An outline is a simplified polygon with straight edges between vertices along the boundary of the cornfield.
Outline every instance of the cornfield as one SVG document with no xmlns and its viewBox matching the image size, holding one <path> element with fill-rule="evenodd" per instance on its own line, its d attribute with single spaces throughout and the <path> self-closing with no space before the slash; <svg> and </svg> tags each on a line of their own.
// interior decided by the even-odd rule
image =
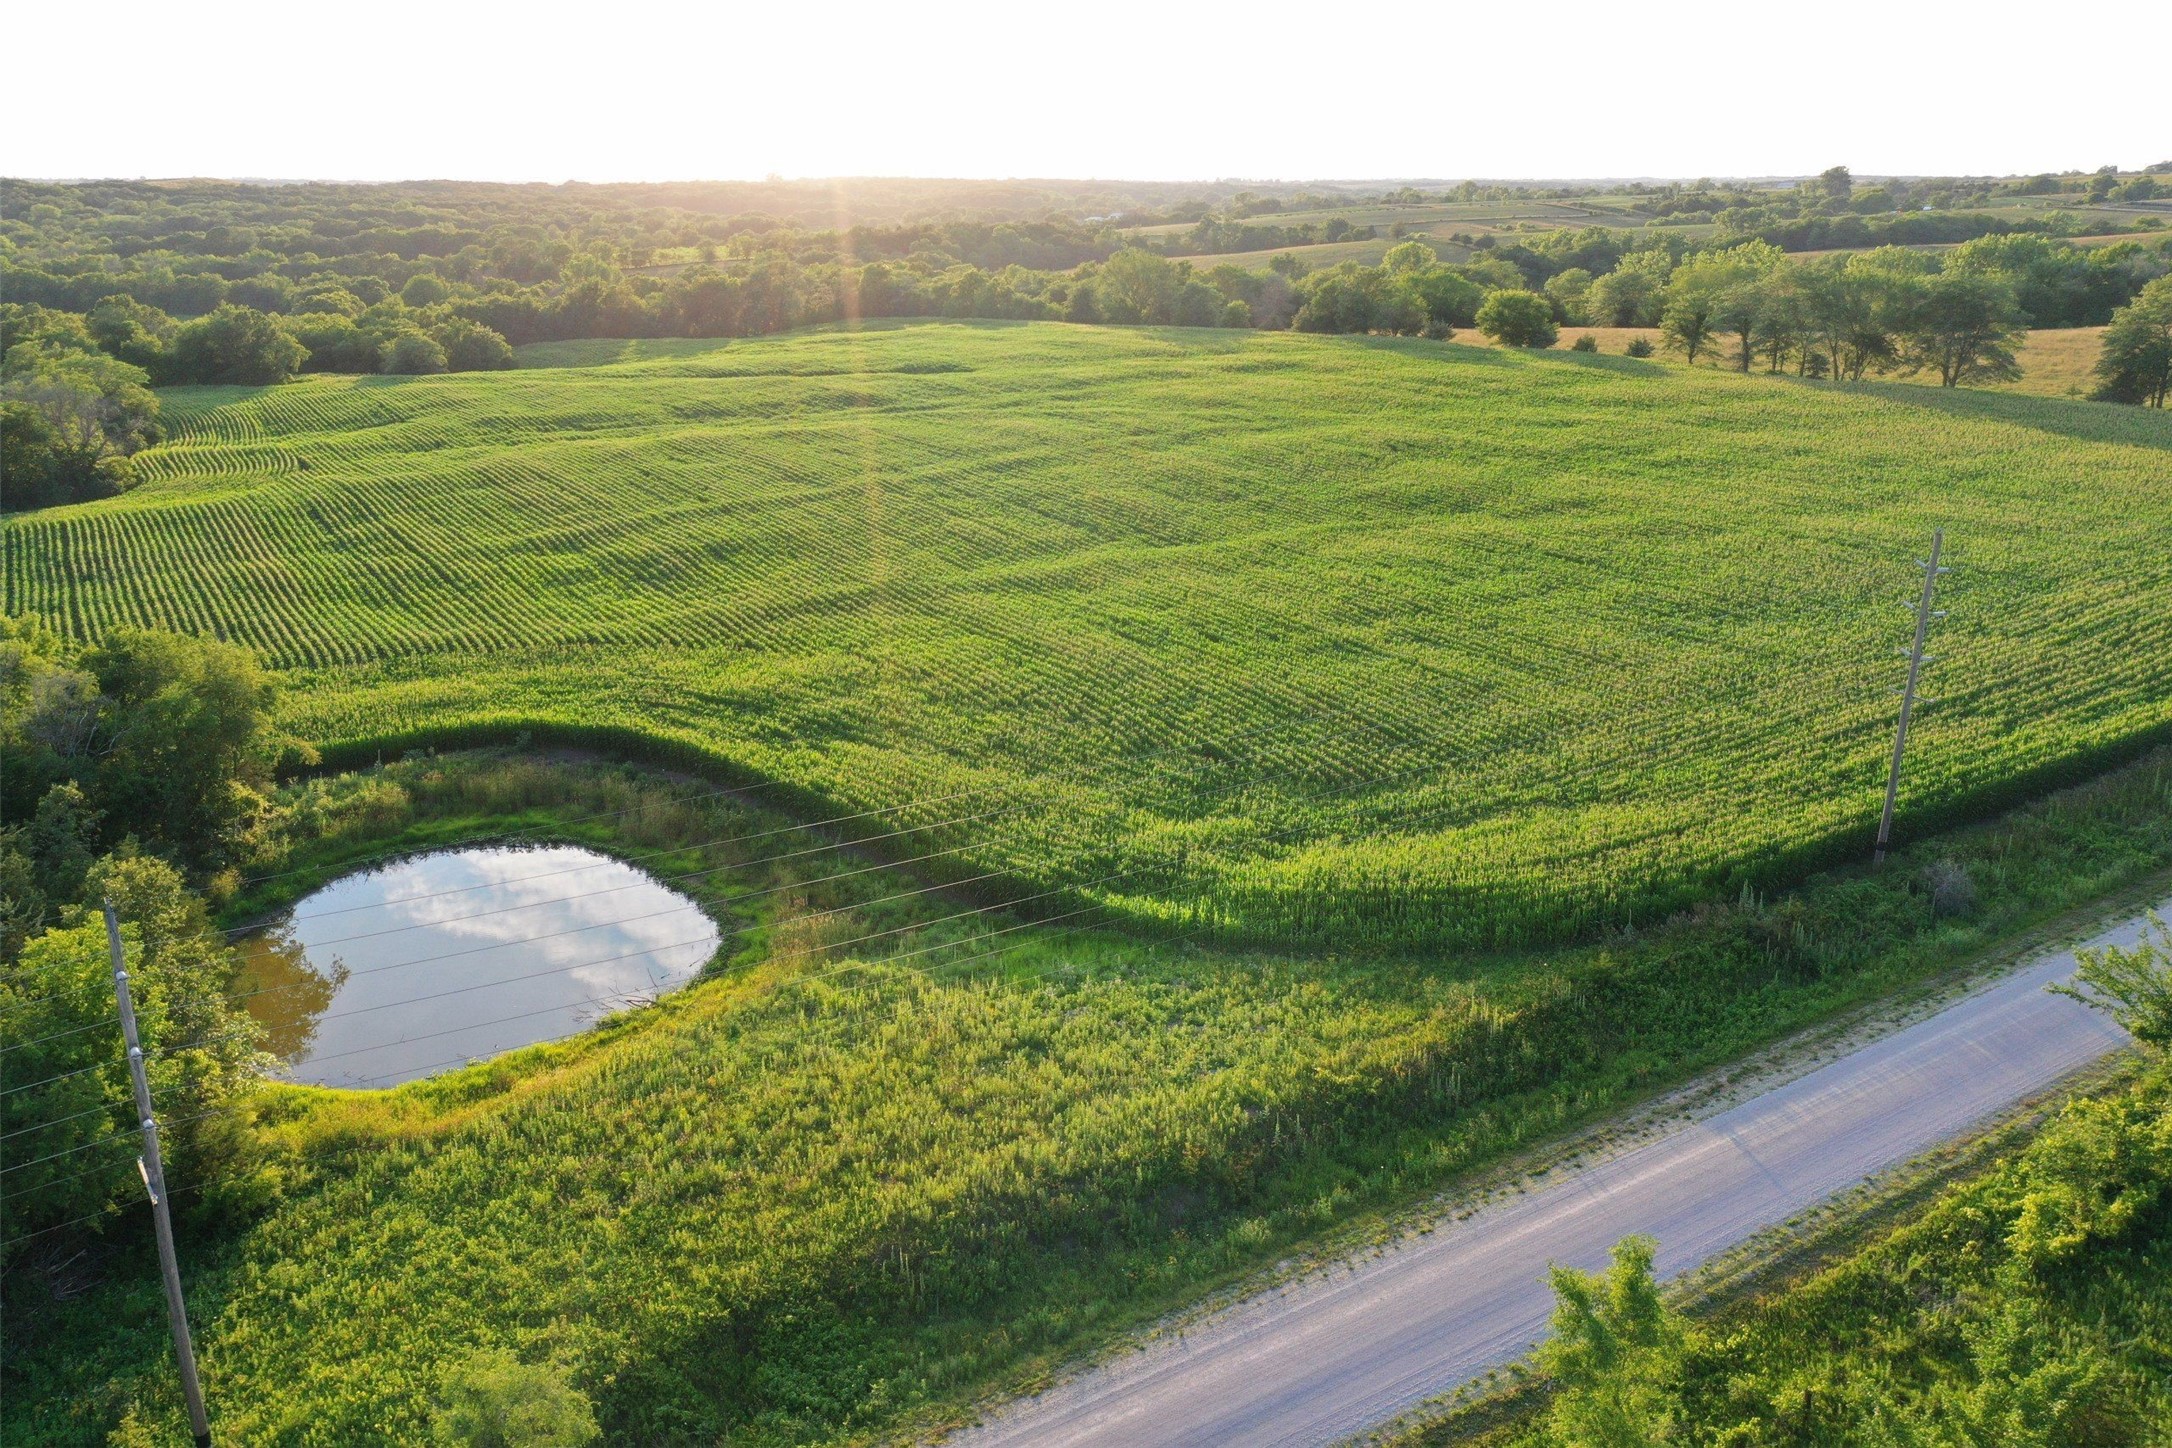
<svg viewBox="0 0 2172 1448">
<path fill-rule="evenodd" d="M 1360 338 L 980 324 L 898 326 L 737 342 L 562 343 L 511 374 L 348 378 L 169 394 L 170 441 L 142 457 L 152 482 L 120 500 L 10 519 L 5 530 L 5 602 L 83 637 L 146 624 L 246 641 L 286 675 L 289 726 L 352 757 L 434 739 L 610 730 L 853 810 L 980 793 L 1024 804 L 991 831 L 936 803 L 901 810 L 917 851 L 959 846 L 958 872 L 1077 893 L 1123 917 L 1209 926 L 1235 937 L 1427 947 L 1512 944 L 1638 920 L 1867 842 L 1880 798 L 1914 558 L 1941 524 L 1953 559 L 1927 709 L 1912 740 L 1902 825 L 1920 827 L 2133 746 L 2172 725 L 2172 437 L 2161 420 L 2072 403 L 1740 379 L 1640 364 Z"/>
</svg>

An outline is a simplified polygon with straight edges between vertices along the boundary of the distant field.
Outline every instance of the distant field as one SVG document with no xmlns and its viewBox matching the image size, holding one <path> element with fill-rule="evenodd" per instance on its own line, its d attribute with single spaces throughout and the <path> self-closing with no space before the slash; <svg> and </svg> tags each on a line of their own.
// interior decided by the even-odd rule
<svg viewBox="0 0 2172 1448">
<path fill-rule="evenodd" d="M 1829 841 L 1865 839 L 1878 803 L 1911 559 L 1941 523 L 1957 564 L 1932 710 L 1914 744 L 1905 807 L 1912 818 L 2172 724 L 2172 419 L 2128 409 L 1896 386 L 1836 389 L 1657 364 L 1364 338 L 985 324 L 895 326 L 737 342 L 585 342 L 529 352 L 530 371 L 417 378 L 316 377 L 282 387 L 169 393 L 174 442 L 145 455 L 152 482 L 127 498 L 6 521 L 6 602 L 88 637 L 123 624 L 161 624 L 247 641 L 287 676 L 290 727 L 361 754 L 470 729 L 621 727 L 854 809 L 902 806 L 900 822 L 946 820 L 957 873 L 1237 934 L 1354 945 L 1501 944 L 1649 917 Z M 950 798 L 1011 801 L 995 821 Z"/>
<path fill-rule="evenodd" d="M 1984 385 L 1976 389 L 2069 399 L 2085 399 L 2096 383 L 2092 372 L 2100 350 L 2103 327 L 2031 330 L 2016 355 L 2023 374 L 2016 382 Z M 1656 348 L 1653 360 L 1680 367 L 1680 359 L 1662 351 L 1659 328 L 1562 326 L 1553 350 L 1568 351 L 1581 335 L 1593 335 L 1602 355 L 1622 355 L 1632 339 L 1642 337 Z M 1714 353 L 1699 357 L 1699 370 L 1735 371 L 1726 343 Z M 1483 346 L 1496 345 L 1479 332 L 1468 330 L 1458 332 L 1455 341 Z M 1936 385 L 1936 377 L 1898 377 L 1890 380 Z M 1763 363 L 1756 370 L 1763 375 Z"/>
<path fill-rule="evenodd" d="M 1559 227 L 1531 222 L 1497 220 L 1489 222 L 1441 221 L 1425 224 L 1411 221 L 1404 236 L 1383 235 L 1368 239 L 1271 248 L 1239 253 L 1203 253 L 1179 257 L 1203 269 L 1228 263 L 1251 269 L 1263 268 L 1275 256 L 1290 255 L 1315 270 L 1349 261 L 1376 266 L 1390 248 L 1412 238 L 1428 242 L 1445 262 L 1457 263 L 1470 260 L 1475 250 L 1446 238 L 1457 232 L 1474 237 L 1490 235 L 1508 241 Z M 1709 238 L 1717 229 L 1709 224 L 1650 226 L 1636 219 L 1611 220 L 1588 218 L 1566 223 L 1573 226 L 1606 225 L 1616 230 L 1651 231 L 1656 235 L 1671 235 L 1694 241 Z"/>
</svg>

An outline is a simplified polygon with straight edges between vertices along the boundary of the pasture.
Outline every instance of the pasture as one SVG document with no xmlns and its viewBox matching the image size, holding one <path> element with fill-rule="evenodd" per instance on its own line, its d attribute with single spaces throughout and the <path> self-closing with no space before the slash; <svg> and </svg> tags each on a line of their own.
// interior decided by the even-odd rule
<svg viewBox="0 0 2172 1448">
<path fill-rule="evenodd" d="M 822 809 L 880 809 L 951 877 L 1045 910 L 1099 908 L 1130 924 L 1336 948 L 1502 946 L 1626 925 L 1865 846 L 1881 793 L 1913 558 L 1942 525 L 1956 572 L 1902 802 L 1906 830 L 2099 762 L 2172 725 L 2172 433 L 2161 416 L 2029 399 L 1777 382 L 1649 363 L 1362 338 L 982 324 L 895 326 L 737 342 L 574 343 L 536 351 L 530 370 L 428 378 L 316 377 L 282 387 L 171 393 L 172 442 L 144 456 L 154 481 L 122 499 L 6 521 L 6 603 L 86 637 L 132 623 L 212 633 L 256 646 L 289 681 L 288 727 L 353 759 L 415 743 L 516 735 L 598 739 L 769 781 Z"/>
</svg>

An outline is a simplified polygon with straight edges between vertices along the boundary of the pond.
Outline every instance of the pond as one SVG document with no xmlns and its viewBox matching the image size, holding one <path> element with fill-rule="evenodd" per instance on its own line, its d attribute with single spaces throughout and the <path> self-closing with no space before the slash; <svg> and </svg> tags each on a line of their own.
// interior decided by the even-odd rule
<svg viewBox="0 0 2172 1448">
<path fill-rule="evenodd" d="M 654 999 L 691 978 L 716 952 L 720 929 L 698 905 L 644 872 L 591 850 L 562 847 L 466 848 L 418 856 L 343 878 L 308 895 L 270 929 L 246 942 L 242 990 L 293 1081 L 344 1087 L 386 1087 L 514 1048 L 572 1034 L 615 1011 Z"/>
</svg>

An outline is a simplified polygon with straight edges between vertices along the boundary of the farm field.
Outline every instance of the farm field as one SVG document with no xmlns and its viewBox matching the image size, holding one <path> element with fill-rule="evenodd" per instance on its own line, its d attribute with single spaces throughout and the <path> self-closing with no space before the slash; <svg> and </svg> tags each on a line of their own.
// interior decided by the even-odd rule
<svg viewBox="0 0 2172 1448">
<path fill-rule="evenodd" d="M 1649 919 L 1747 879 L 1774 879 L 1867 839 L 1880 797 L 1910 561 L 1940 525 L 1957 566 L 1903 806 L 1908 827 L 2095 763 L 2172 725 L 2172 434 L 2162 417 L 2087 405 L 1901 387 L 1831 388 L 1644 363 L 1357 338 L 984 324 L 896 326 L 738 342 L 569 343 L 529 354 L 556 367 L 422 379 L 346 378 L 170 394 L 175 441 L 144 456 L 153 482 L 119 500 L 8 520 L 5 601 L 82 636 L 148 623 L 250 642 L 289 680 L 288 727 L 347 756 L 519 730 L 665 749 L 844 808 L 885 808 L 952 877 L 1026 901 L 1239 938 L 1356 948 L 1512 945 Z"/>
</svg>

